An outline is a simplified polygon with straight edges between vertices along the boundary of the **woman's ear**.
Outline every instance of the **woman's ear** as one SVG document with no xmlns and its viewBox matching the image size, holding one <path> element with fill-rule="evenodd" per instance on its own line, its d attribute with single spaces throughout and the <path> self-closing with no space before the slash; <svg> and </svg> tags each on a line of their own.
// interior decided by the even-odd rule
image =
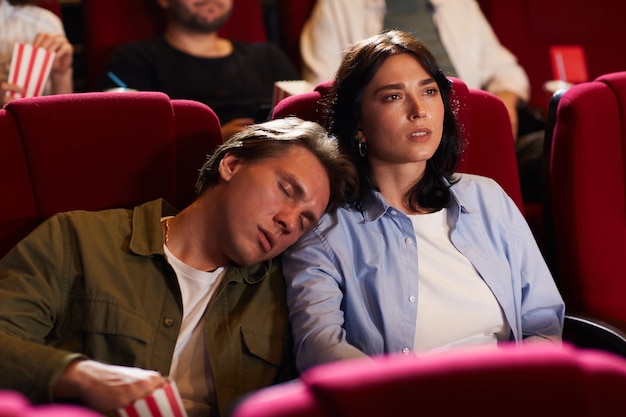
<svg viewBox="0 0 626 417">
<path fill-rule="evenodd" d="M 365 136 L 363 132 L 360 128 L 357 128 L 356 138 L 358 142 L 366 142 Z"/>
</svg>

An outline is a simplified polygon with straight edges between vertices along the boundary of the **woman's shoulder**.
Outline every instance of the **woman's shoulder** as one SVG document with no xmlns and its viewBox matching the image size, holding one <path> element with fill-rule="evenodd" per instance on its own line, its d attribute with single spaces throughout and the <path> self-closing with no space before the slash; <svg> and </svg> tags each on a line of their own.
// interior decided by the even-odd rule
<svg viewBox="0 0 626 417">
<path fill-rule="evenodd" d="M 482 198 L 492 198 L 498 196 L 506 196 L 507 194 L 497 181 L 489 177 L 474 174 L 462 173 L 458 173 L 455 177 L 459 180 L 451 186 L 452 193 L 462 198 L 467 198 L 470 196 L 482 196 Z"/>
<path fill-rule="evenodd" d="M 501 188 L 499 184 L 492 178 L 480 175 L 467 173 L 455 173 L 456 177 L 459 181 L 454 185 L 460 185 L 464 187 L 475 187 L 484 188 L 482 187 L 491 188 L 489 187 Z"/>
</svg>

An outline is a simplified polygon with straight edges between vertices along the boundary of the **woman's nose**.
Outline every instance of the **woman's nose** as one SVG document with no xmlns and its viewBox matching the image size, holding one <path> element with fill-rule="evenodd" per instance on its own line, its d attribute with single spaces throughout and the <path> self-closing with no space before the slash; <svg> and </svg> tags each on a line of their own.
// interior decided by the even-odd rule
<svg viewBox="0 0 626 417">
<path fill-rule="evenodd" d="M 426 107 L 424 105 L 419 99 L 413 99 L 411 102 L 410 115 L 411 119 L 422 118 L 426 117 L 427 115 Z"/>
</svg>

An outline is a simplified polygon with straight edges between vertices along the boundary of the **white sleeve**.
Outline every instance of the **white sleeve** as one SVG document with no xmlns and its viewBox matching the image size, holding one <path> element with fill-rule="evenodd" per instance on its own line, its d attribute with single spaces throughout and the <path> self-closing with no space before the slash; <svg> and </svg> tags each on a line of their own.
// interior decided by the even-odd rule
<svg viewBox="0 0 626 417">
<path fill-rule="evenodd" d="M 315 84 L 333 79 L 336 71 L 347 48 L 352 44 L 375 34 L 381 31 L 385 6 L 384 0 L 317 0 L 310 17 L 303 27 L 300 39 L 300 46 L 302 58 L 302 73 L 303 79 Z"/>
</svg>

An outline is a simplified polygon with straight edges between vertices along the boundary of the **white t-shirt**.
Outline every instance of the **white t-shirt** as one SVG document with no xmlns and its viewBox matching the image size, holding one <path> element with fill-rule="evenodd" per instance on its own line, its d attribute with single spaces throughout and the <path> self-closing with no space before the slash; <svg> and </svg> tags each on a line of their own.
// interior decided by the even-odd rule
<svg viewBox="0 0 626 417">
<path fill-rule="evenodd" d="M 212 272 L 200 271 L 187 265 L 172 255 L 168 248 L 164 245 L 166 257 L 176 274 L 181 292 L 183 304 L 183 317 L 180 331 L 176 344 L 170 371 L 170 378 L 174 380 L 182 398 L 184 406 L 189 417 L 202 416 L 209 416 L 215 413 L 217 403 L 214 388 L 212 374 L 208 357 L 208 352 L 204 335 L 203 316 L 210 301 L 213 297 L 226 268 L 219 268 Z"/>
<path fill-rule="evenodd" d="M 414 347 L 415 352 L 443 350 L 459 346 L 495 345 L 499 339 L 508 339 L 509 329 L 500 306 L 489 288 L 470 262 L 454 247 L 450 239 L 450 230 L 447 220 L 447 210 L 443 209 L 437 212 L 429 214 L 410 215 L 416 235 L 419 276 L 417 319 Z"/>
</svg>

